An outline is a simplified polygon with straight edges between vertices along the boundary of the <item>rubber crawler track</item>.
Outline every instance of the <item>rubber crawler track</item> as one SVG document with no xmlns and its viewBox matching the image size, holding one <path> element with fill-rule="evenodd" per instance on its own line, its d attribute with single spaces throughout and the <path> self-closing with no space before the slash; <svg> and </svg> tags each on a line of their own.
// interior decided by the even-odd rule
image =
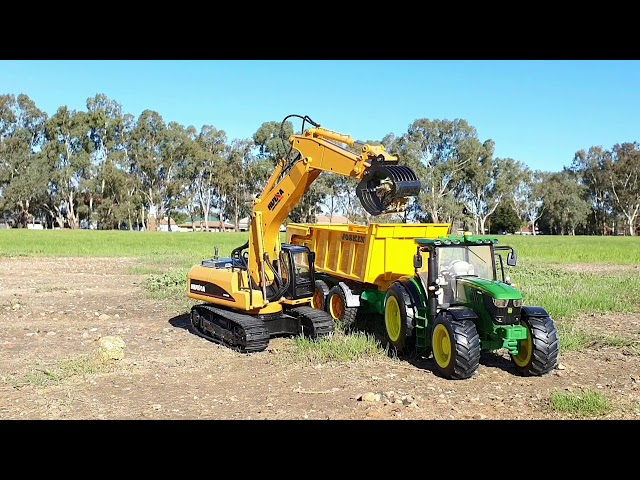
<svg viewBox="0 0 640 480">
<path fill-rule="evenodd" d="M 288 310 L 290 314 L 299 318 L 300 320 L 300 329 L 299 333 L 304 336 L 314 339 L 330 335 L 334 330 L 334 320 L 327 312 L 305 305 Z"/>
<path fill-rule="evenodd" d="M 207 305 L 196 305 L 191 308 L 191 323 L 194 333 L 215 343 L 221 344 L 243 353 L 249 353 L 262 351 L 269 345 L 270 335 L 267 327 L 261 319 L 247 315 L 222 309 Z M 208 330 L 203 329 L 202 324 L 208 326 Z"/>
</svg>

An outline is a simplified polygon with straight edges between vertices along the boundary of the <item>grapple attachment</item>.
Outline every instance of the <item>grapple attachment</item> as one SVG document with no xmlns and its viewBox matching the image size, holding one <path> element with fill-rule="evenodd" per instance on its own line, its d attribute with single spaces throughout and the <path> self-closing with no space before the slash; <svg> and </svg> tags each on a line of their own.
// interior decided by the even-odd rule
<svg viewBox="0 0 640 480">
<path fill-rule="evenodd" d="M 418 195 L 421 185 L 414 171 L 405 166 L 387 164 L 374 160 L 356 188 L 356 194 L 363 207 L 369 214 L 374 215 L 403 212 L 410 197 Z"/>
</svg>

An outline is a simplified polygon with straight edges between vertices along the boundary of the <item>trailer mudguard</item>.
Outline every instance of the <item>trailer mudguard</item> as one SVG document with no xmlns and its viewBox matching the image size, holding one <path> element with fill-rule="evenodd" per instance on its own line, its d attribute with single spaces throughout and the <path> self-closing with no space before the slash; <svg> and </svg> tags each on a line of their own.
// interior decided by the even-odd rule
<svg viewBox="0 0 640 480">
<path fill-rule="evenodd" d="M 359 295 L 354 295 L 350 288 L 343 282 L 339 282 L 338 284 L 343 291 L 345 295 L 346 301 L 346 307 L 360 307 L 360 299 Z"/>
</svg>

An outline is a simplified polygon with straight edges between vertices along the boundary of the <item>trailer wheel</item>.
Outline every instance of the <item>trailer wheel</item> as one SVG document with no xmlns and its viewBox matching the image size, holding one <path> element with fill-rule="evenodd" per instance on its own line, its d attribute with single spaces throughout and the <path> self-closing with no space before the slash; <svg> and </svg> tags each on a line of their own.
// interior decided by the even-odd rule
<svg viewBox="0 0 640 480">
<path fill-rule="evenodd" d="M 326 307 L 328 312 L 335 321 L 339 321 L 347 328 L 352 327 L 355 323 L 358 307 L 351 307 L 347 306 L 347 300 L 344 292 L 339 285 L 334 285 L 329 291 L 326 298 Z"/>
<path fill-rule="evenodd" d="M 414 348 L 415 344 L 414 327 L 414 317 L 413 310 L 409 294 L 402 285 L 395 283 L 389 287 L 385 299 L 384 320 L 387 337 L 391 345 L 396 349 L 398 353 L 405 353 Z"/>
<path fill-rule="evenodd" d="M 518 341 L 518 348 L 519 354 L 510 356 L 512 360 L 521 374 L 527 376 L 541 376 L 546 374 L 553 370 L 557 364 L 559 353 L 559 337 L 553 321 L 549 316 L 541 317 L 525 317 L 523 314 L 523 320 L 528 332 L 527 339 Z"/>
<path fill-rule="evenodd" d="M 325 310 L 326 302 L 327 297 L 329 292 L 329 288 L 327 284 L 322 280 L 315 280 L 315 287 L 311 302 L 311 306 L 316 309 L 321 310 Z"/>
<path fill-rule="evenodd" d="M 474 322 L 470 320 L 454 320 L 451 315 L 439 315 L 434 322 L 431 332 L 431 341 L 434 361 L 439 372 L 447 379 L 457 380 L 470 378 L 478 370 L 481 351 L 480 339 Z"/>
</svg>

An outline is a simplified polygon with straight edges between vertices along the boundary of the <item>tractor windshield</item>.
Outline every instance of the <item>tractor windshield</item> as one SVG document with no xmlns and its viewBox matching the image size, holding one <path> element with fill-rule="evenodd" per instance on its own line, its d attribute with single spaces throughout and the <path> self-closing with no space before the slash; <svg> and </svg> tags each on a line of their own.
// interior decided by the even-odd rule
<svg viewBox="0 0 640 480">
<path fill-rule="evenodd" d="M 490 245 L 456 246 L 445 246 L 439 249 L 438 262 L 438 271 L 442 274 L 448 274 L 453 276 L 468 275 L 474 275 L 491 280 L 495 280 L 495 271 L 493 265 L 493 257 Z"/>
</svg>

